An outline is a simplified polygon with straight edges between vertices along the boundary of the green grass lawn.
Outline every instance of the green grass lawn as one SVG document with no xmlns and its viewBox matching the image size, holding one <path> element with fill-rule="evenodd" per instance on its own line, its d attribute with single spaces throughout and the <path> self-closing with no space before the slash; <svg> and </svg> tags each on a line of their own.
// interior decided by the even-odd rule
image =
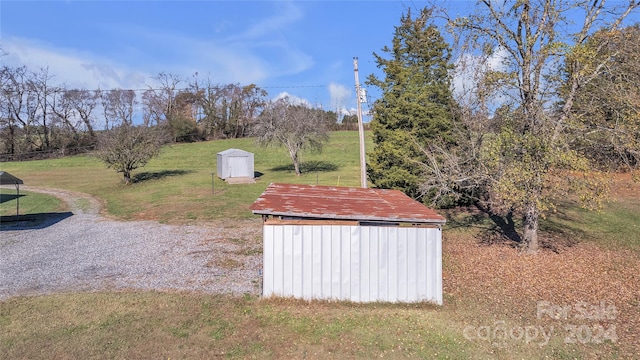
<svg viewBox="0 0 640 360">
<path fill-rule="evenodd" d="M 0 190 L 0 216 L 16 216 L 19 210 L 19 215 L 57 212 L 66 210 L 66 205 L 60 200 L 54 196 L 33 192 L 21 190 L 19 196 L 19 200 L 15 187 L 11 186 L 12 187 L 3 186 Z"/>
<path fill-rule="evenodd" d="M 560 228 L 565 233 L 571 233 L 579 236 L 582 240 L 594 243 L 604 248 L 618 250 L 630 250 L 640 254 L 640 206 L 639 195 L 635 198 L 628 198 L 606 203 L 601 211 L 590 211 L 573 206 L 564 208 L 562 214 L 556 218 L 550 218 L 546 223 L 556 229 Z"/>
<path fill-rule="evenodd" d="M 73 294 L 8 300 L 0 310 L 0 349 L 6 358 L 143 358 L 166 359 L 185 358 L 189 359 L 222 358 L 363 358 L 408 356 L 415 358 L 454 358 L 474 352 L 463 340 L 455 327 L 450 326 L 439 312 L 429 305 L 361 305 L 320 302 L 312 304 L 295 301 L 263 300 L 252 297 L 233 298 L 222 296 L 184 295 L 151 293 L 99 293 L 95 294 Z M 98 305 L 101 311 L 91 311 Z"/>
<path fill-rule="evenodd" d="M 105 200 L 110 214 L 123 219 L 153 219 L 169 223 L 180 223 L 221 219 L 245 219 L 253 216 L 248 208 L 270 183 L 275 182 L 329 185 L 356 186 L 360 185 L 359 168 L 358 132 L 333 132 L 329 142 L 321 153 L 302 152 L 301 156 L 303 176 L 296 176 L 285 148 L 272 147 L 266 148 L 258 147 L 253 139 L 238 139 L 174 145 L 165 147 L 158 158 L 154 159 L 145 167 L 133 172 L 133 179 L 140 179 L 130 186 L 123 185 L 122 175 L 105 167 L 103 163 L 88 155 L 82 155 L 60 159 L 25 162 L 8 162 L 2 164 L 2 169 L 22 179 L 26 185 L 66 189 L 90 194 Z M 254 153 L 255 171 L 262 174 L 256 184 L 230 185 L 215 176 L 217 153 L 230 148 L 238 148 Z M 370 138 L 368 146 L 372 146 Z"/>
<path fill-rule="evenodd" d="M 640 196 L 609 202 L 603 212 L 587 212 L 568 202 L 556 216 L 542 222 L 543 233 L 573 238 L 576 242 L 596 245 L 596 251 L 588 247 L 556 254 L 548 252 L 529 259 L 517 254 L 516 250 L 478 245 L 478 235 L 492 225 L 485 216 L 454 214 L 444 230 L 443 260 L 445 292 L 444 305 L 414 304 L 356 304 L 343 302 L 305 301 L 181 293 L 133 292 L 74 293 L 32 297 L 18 297 L 0 302 L 0 352 L 3 358 L 152 358 L 157 359 L 244 358 L 348 358 L 521 359 L 544 358 L 565 359 L 626 358 L 640 351 L 640 344 L 631 343 L 635 320 L 640 325 L 640 297 L 626 296 L 619 305 L 618 333 L 624 341 L 597 343 L 566 343 L 562 326 L 568 323 L 550 320 L 545 323 L 536 318 L 535 301 L 542 299 L 562 305 L 582 299 L 586 278 L 571 284 L 565 266 L 581 256 L 570 272 L 579 272 L 600 249 L 611 257 L 610 281 L 632 287 L 637 275 L 634 269 L 640 257 Z M 159 157 L 132 175 L 140 180 L 129 186 L 123 186 L 121 176 L 88 155 L 55 160 L 3 163 L 2 169 L 24 180 L 25 185 L 59 188 L 92 194 L 106 201 L 109 214 L 124 219 L 152 219 L 176 224 L 254 218 L 248 207 L 271 182 L 359 186 L 359 159 L 356 132 L 335 132 L 321 154 L 302 153 L 303 169 L 312 169 L 300 177 L 295 176 L 286 152 L 280 148 L 258 148 L 251 139 L 228 140 L 176 145 L 165 148 Z M 255 153 L 255 171 L 263 174 L 255 185 L 229 185 L 214 176 L 217 153 L 228 148 L 238 148 Z M 465 329 L 492 326 L 503 320 L 510 329 L 535 325 L 556 327 L 556 335 L 544 346 L 521 338 L 503 343 L 466 338 Z M 521 293 L 517 287 L 523 281 L 501 276 L 511 263 L 529 265 L 537 262 L 559 267 L 550 276 L 532 280 L 539 288 L 535 296 L 523 302 L 512 296 Z M 50 212 L 64 210 L 59 203 L 47 196 L 29 192 L 20 201 L 25 212 Z M 467 283 L 456 283 L 480 272 L 474 260 L 485 257 L 495 262 L 480 265 L 497 272 L 479 286 L 475 277 Z M 16 202 L 7 195 L 0 205 L 0 214 L 11 214 Z M 11 189 L 3 188 L 1 194 L 11 194 Z"/>
</svg>

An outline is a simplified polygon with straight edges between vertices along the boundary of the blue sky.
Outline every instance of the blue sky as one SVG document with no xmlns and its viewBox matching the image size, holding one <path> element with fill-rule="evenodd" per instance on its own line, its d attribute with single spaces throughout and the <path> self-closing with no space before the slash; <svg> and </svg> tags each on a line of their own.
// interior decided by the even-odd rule
<svg viewBox="0 0 640 360">
<path fill-rule="evenodd" d="M 367 75 L 377 71 L 372 54 L 391 42 L 394 28 L 408 7 L 418 9 L 427 5 L 426 1 L 100 1 L 29 1 L 1 0 L 0 5 L 0 36 L 2 47 L 9 54 L 0 58 L 4 64 L 16 66 L 24 64 L 34 69 L 46 66 L 54 76 L 53 83 L 89 89 L 102 88 L 143 89 L 154 82 L 152 77 L 163 71 L 190 79 L 197 71 L 199 79 L 209 78 L 214 84 L 253 83 L 265 88 L 273 98 L 284 91 L 330 110 L 356 108 L 353 57 L 359 57 L 360 82 L 364 85 Z M 460 6 L 472 6 L 473 2 L 454 2 Z"/>
<path fill-rule="evenodd" d="M 208 79 L 215 84 L 239 83 L 243 85 L 252 83 L 267 90 L 273 99 L 283 92 L 305 100 L 311 104 L 320 104 L 327 110 L 356 108 L 353 57 L 359 57 L 360 83 L 365 87 L 366 76 L 378 72 L 372 53 L 381 54 L 381 49 L 390 43 L 401 16 L 409 8 L 417 11 L 433 1 L 406 0 L 368 1 L 231 1 L 209 0 L 180 1 L 158 0 L 68 0 L 64 1 L 0 0 L 0 45 L 6 54 L 0 57 L 0 63 L 12 66 L 26 65 L 33 70 L 48 68 L 53 84 L 64 84 L 67 88 L 104 89 L 145 89 L 154 83 L 153 77 L 160 72 L 172 73 L 191 81 L 196 71 L 200 80 Z M 434 1 L 440 5 L 446 4 L 452 17 L 473 11 L 477 1 Z M 367 88 L 371 101 L 378 96 L 376 89 Z M 627 18 L 631 23 L 639 20 L 636 13 Z M 467 83 L 464 75 L 453 84 Z M 624 4 L 614 0 L 612 4 Z"/>
</svg>

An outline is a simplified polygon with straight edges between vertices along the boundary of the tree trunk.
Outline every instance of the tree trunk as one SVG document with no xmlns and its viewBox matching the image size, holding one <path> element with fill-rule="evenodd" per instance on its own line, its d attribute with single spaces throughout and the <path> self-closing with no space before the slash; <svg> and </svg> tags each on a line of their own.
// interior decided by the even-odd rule
<svg viewBox="0 0 640 360">
<path fill-rule="evenodd" d="M 131 172 L 129 171 L 124 171 L 123 173 L 124 181 L 125 185 L 129 185 L 131 182 Z"/>
<path fill-rule="evenodd" d="M 91 138 L 95 138 L 95 134 L 92 124 L 91 126 L 91 121 L 89 117 L 87 116 L 81 116 L 81 118 L 87 128 L 89 134 Z"/>
<path fill-rule="evenodd" d="M 301 175 L 298 158 L 297 152 L 293 151 L 290 150 L 290 156 L 292 160 L 294 167 L 294 169 L 297 177 Z"/>
<path fill-rule="evenodd" d="M 10 122 L 9 129 L 10 147 L 10 153 L 11 155 L 15 155 L 15 138 L 14 127 Z M 15 160 L 13 157 L 12 159 L 15 161 Z"/>
<path fill-rule="evenodd" d="M 293 160 L 293 161 L 295 173 L 296 173 L 296 176 L 301 176 L 301 173 L 298 160 L 297 157 Z"/>
<path fill-rule="evenodd" d="M 539 212 L 535 204 L 529 204 L 525 210 L 524 221 L 524 232 L 523 237 L 522 250 L 527 253 L 533 253 L 537 252 L 539 248 L 538 235 L 539 216 Z"/>
</svg>

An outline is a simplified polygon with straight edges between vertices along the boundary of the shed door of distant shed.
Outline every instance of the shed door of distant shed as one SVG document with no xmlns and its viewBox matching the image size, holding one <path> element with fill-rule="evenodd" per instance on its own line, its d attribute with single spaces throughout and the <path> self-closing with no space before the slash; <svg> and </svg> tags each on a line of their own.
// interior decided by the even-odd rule
<svg viewBox="0 0 640 360">
<path fill-rule="evenodd" d="M 250 176 L 249 173 L 249 168 L 248 164 L 249 160 L 249 157 L 243 156 L 231 156 L 228 158 L 229 172 L 229 177 L 246 177 Z"/>
</svg>

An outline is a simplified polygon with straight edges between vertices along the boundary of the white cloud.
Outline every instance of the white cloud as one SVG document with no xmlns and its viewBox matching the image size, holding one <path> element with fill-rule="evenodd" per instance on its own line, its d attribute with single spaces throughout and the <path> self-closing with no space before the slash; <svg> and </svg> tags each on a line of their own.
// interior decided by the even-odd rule
<svg viewBox="0 0 640 360">
<path fill-rule="evenodd" d="M 208 43 L 200 41 L 194 41 L 182 49 L 189 58 L 194 59 L 190 61 L 188 66 L 192 68 L 192 72 L 205 70 L 211 73 L 216 82 L 225 83 L 259 83 L 269 76 L 269 65 L 248 49 L 221 46 L 215 43 Z"/>
<path fill-rule="evenodd" d="M 229 43 L 219 39 L 199 39 L 172 32 L 162 31 L 134 26 L 117 28 L 117 36 L 126 36 L 134 43 L 143 43 L 144 47 L 135 57 L 140 67 L 153 68 L 152 74 L 156 74 L 162 71 L 179 75 L 186 78 L 196 73 L 209 75 L 214 83 L 259 83 L 270 75 L 270 64 L 260 57 L 259 53 L 241 44 Z"/>
<path fill-rule="evenodd" d="M 291 103 L 295 105 L 302 105 L 311 108 L 314 106 L 308 100 L 288 93 L 286 92 L 280 92 L 274 99 L 273 97 L 273 101 L 275 101 L 288 97 Z"/>
<path fill-rule="evenodd" d="M 137 36 L 154 49 L 137 55 L 137 63 L 125 64 L 117 60 L 88 52 L 49 46 L 32 40 L 12 38 L 3 40 L 3 49 L 9 54 L 1 58 L 2 62 L 14 66 L 25 65 L 33 70 L 48 67 L 56 82 L 64 83 L 71 87 L 93 88 L 145 88 L 153 76 L 162 71 L 179 75 L 186 78 L 197 72 L 201 74 L 209 74 L 215 83 L 261 83 L 272 77 L 298 73 L 307 69 L 313 64 L 310 57 L 294 49 L 285 49 L 281 47 L 271 51 L 279 54 L 278 58 L 266 59 L 258 52 L 241 44 L 224 44 L 220 42 L 198 40 L 171 34 L 160 34 L 140 29 L 130 36 Z M 171 49 L 167 49 L 160 41 L 173 43 Z"/>
<path fill-rule="evenodd" d="M 297 74 L 310 68 L 314 63 L 312 57 L 290 45 L 285 36 L 290 30 L 290 26 L 304 18 L 304 13 L 292 2 L 274 2 L 277 8 L 274 14 L 269 14 L 251 26 L 244 32 L 223 38 L 204 41 L 195 41 L 198 49 L 214 63 L 221 66 L 220 76 L 232 78 L 224 82 L 256 83 L 267 79 L 281 76 Z M 196 59 L 200 53 L 194 55 Z M 155 31 L 151 36 L 156 36 Z"/>
<path fill-rule="evenodd" d="M 489 70 L 498 71 L 503 71 L 507 69 L 504 63 L 508 56 L 508 52 L 504 49 L 499 47 L 489 57 L 484 57 L 467 54 L 463 55 L 456 60 L 455 67 L 453 71 L 452 90 L 455 97 L 460 101 L 464 102 L 471 99 L 478 86 L 483 74 Z M 505 100 L 504 96 L 498 95 L 493 102 L 501 102 Z"/>
<path fill-rule="evenodd" d="M 303 14 L 301 10 L 291 2 L 275 2 L 278 8 L 274 16 L 267 17 L 250 26 L 246 31 L 231 38 L 228 40 L 253 40 L 264 37 L 271 38 L 275 35 L 274 34 L 286 29 L 290 25 L 303 18 Z"/>
<path fill-rule="evenodd" d="M 487 60 L 488 67 L 492 70 L 505 70 L 506 68 L 504 61 L 509 57 L 509 53 L 506 48 L 501 47 L 495 48 L 495 50 Z"/>
<path fill-rule="evenodd" d="M 58 49 L 26 39 L 16 38 L 9 38 L 3 40 L 3 47 L 8 54 L 1 59 L 4 64 L 12 66 L 26 66 L 34 72 L 41 68 L 48 68 L 49 72 L 53 77 L 52 81 L 57 84 L 64 84 L 68 87 L 73 87 L 90 89 L 133 88 L 142 88 L 149 75 L 142 71 L 131 69 L 127 66 L 87 53 L 83 53 L 68 49 Z"/>
<path fill-rule="evenodd" d="M 340 108 L 339 110 L 339 114 L 342 116 L 358 115 L 357 114 L 357 109 L 353 108 L 349 109 L 344 108 Z"/>
<path fill-rule="evenodd" d="M 330 102 L 330 106 L 336 109 L 341 109 L 345 107 L 349 99 L 352 95 L 352 90 L 340 84 L 332 83 L 329 86 Z"/>
<path fill-rule="evenodd" d="M 112 37 L 119 39 L 119 49 L 102 54 L 88 50 L 57 47 L 37 41 L 21 38 L 3 39 L 2 47 L 11 54 L 0 58 L 1 62 L 17 66 L 26 65 L 33 70 L 43 67 L 48 67 L 56 82 L 63 83 L 73 87 L 94 88 L 145 88 L 160 71 L 187 78 L 197 72 L 203 76 L 209 76 L 214 83 L 263 84 L 281 76 L 297 74 L 313 67 L 313 59 L 309 55 L 289 44 L 284 36 L 292 24 L 302 19 L 304 14 L 294 3 L 276 3 L 276 11 L 264 15 L 258 22 L 236 35 L 220 37 L 221 33 L 215 32 L 205 39 L 203 34 L 193 37 L 174 31 L 167 31 L 132 25 L 119 24 L 110 29 Z"/>
</svg>

